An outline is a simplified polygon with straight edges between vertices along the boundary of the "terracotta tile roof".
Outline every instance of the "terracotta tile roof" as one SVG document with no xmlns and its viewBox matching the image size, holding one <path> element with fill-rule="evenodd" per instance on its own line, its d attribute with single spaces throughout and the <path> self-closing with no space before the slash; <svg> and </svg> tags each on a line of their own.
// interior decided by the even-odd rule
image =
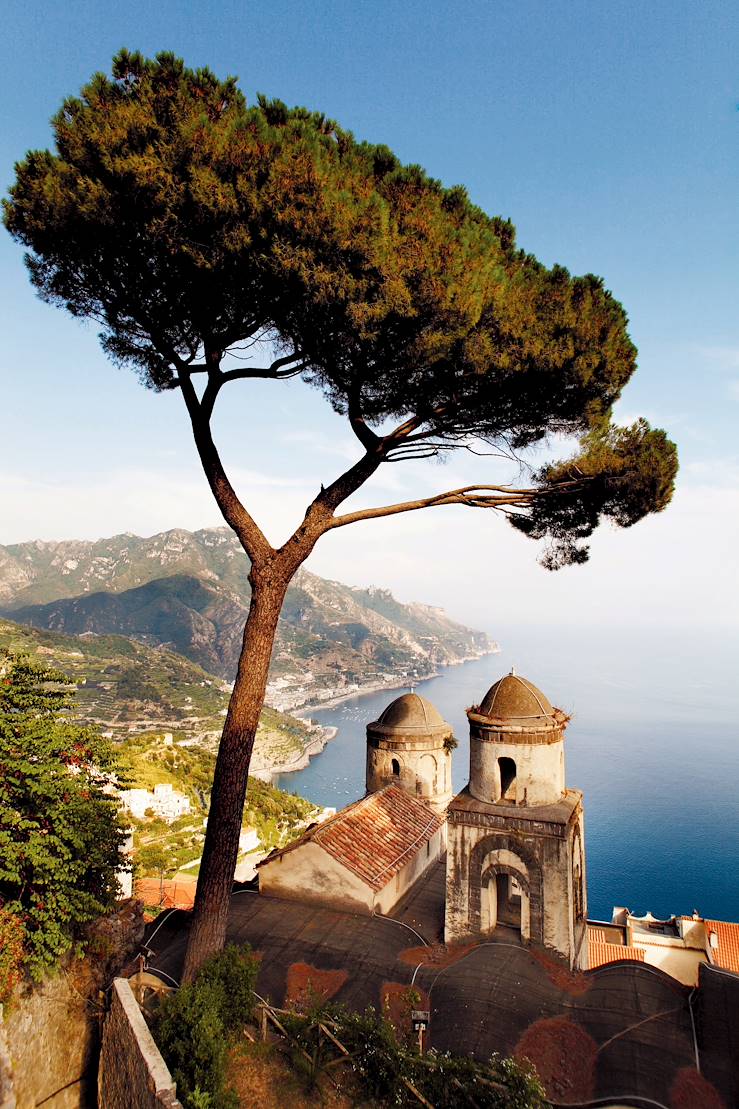
<svg viewBox="0 0 739 1109">
<path fill-rule="evenodd" d="M 262 866 L 308 842 L 313 842 L 376 890 L 382 889 L 401 868 L 412 859 L 418 850 L 444 823 L 444 818 L 397 786 L 391 785 L 346 807 L 328 820 L 312 827 L 298 839 L 280 851 L 274 853 L 257 865 Z"/>
<path fill-rule="evenodd" d="M 734 972 L 739 974 L 739 923 L 717 921 L 705 919 L 704 923 L 706 931 L 707 947 L 714 965 Z M 717 938 L 717 946 L 711 946 L 711 936 L 712 932 Z"/>
<path fill-rule="evenodd" d="M 159 905 L 163 908 L 175 908 L 191 909 L 194 904 L 195 894 L 197 883 L 196 879 L 187 879 L 165 880 L 160 884 L 159 878 L 142 878 L 135 883 L 135 895 L 149 905 Z"/>
<path fill-rule="evenodd" d="M 600 941 L 592 938 L 592 932 L 597 930 L 591 930 L 589 937 L 589 965 L 590 969 L 620 960 L 627 960 L 644 962 L 644 953 L 643 949 Z"/>
</svg>

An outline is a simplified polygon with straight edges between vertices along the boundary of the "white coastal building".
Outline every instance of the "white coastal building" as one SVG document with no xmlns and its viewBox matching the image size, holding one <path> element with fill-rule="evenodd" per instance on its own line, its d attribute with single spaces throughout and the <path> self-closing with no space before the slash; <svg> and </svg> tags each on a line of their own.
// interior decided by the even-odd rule
<svg viewBox="0 0 739 1109">
<path fill-rule="evenodd" d="M 169 823 L 190 812 L 190 801 L 187 796 L 173 789 L 172 785 L 168 783 L 159 783 L 150 791 L 139 788 L 122 791 L 119 795 L 121 804 L 134 817 L 140 820 L 146 819 L 149 814 L 153 812 L 154 816 L 164 820 Z"/>
</svg>

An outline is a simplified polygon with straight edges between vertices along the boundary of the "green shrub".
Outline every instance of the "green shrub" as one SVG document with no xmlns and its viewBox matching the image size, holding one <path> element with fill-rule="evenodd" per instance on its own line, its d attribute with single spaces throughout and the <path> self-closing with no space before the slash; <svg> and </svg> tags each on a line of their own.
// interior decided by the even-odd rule
<svg viewBox="0 0 739 1109">
<path fill-rule="evenodd" d="M 164 1000 L 158 1013 L 155 1032 L 157 1043 L 177 1085 L 178 1096 L 185 1109 L 198 1109 L 198 1105 L 203 1106 L 203 1093 L 210 1096 L 209 1109 L 237 1109 L 238 1101 L 225 1085 L 227 1046 L 225 1029 L 220 1012 L 221 992 L 216 986 L 200 984 L 196 982 L 182 987 L 174 994 Z"/>
<path fill-rule="evenodd" d="M 186 1109 L 236 1109 L 238 1101 L 233 1093 L 226 1088 L 226 1063 L 229 1037 L 253 1017 L 255 1000 L 253 992 L 258 969 L 257 960 L 248 946 L 229 945 L 201 968 L 194 982 L 184 986 L 163 1001 L 156 1018 L 154 1032 L 157 1043 L 177 1085 L 178 1096 Z"/>
<path fill-rule="evenodd" d="M 0 907 L 20 921 L 25 931 L 25 968 L 37 980 L 67 952 L 82 935 L 84 925 L 112 908 L 119 893 L 116 870 L 126 862 L 121 852 L 125 835 L 119 820 L 117 800 L 106 791 L 117 766 L 112 746 L 92 729 L 79 726 L 70 715 L 74 683 L 65 674 L 32 661 L 28 656 L 0 649 Z"/>
<path fill-rule="evenodd" d="M 494 1056 L 487 1065 L 470 1058 L 431 1051 L 423 1057 L 399 1043 L 394 1027 L 384 1016 L 380 1016 L 371 1008 L 360 1014 L 323 1002 L 306 1014 L 291 1014 L 282 1018 L 284 1025 L 294 1039 L 313 1060 L 316 1073 L 330 1064 L 331 1053 L 326 1051 L 318 1027 L 318 1021 L 328 1022 L 350 1055 L 352 1068 L 367 1096 L 386 1106 L 417 1106 L 418 1102 L 405 1083 L 411 1083 L 437 1109 L 468 1109 L 471 1104 L 480 1109 L 543 1109 L 547 1104 L 542 1087 L 533 1071 L 511 1059 Z M 304 1073 L 307 1067 L 302 1061 L 299 1070 Z M 310 1074 L 314 1085 L 318 1074 Z"/>
<path fill-rule="evenodd" d="M 220 953 L 205 964 L 199 972 L 196 980 L 198 985 L 211 987 L 218 992 L 219 1010 L 225 1030 L 230 1033 L 238 1030 L 253 1018 L 255 1009 L 254 989 L 258 972 L 258 962 L 248 945 L 241 947 L 231 943 Z"/>
</svg>

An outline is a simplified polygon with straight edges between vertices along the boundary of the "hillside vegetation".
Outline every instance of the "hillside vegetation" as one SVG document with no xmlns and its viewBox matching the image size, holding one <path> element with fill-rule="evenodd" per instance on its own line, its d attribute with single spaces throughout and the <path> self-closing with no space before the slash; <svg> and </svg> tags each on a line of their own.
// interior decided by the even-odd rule
<svg viewBox="0 0 739 1109">
<path fill-rule="evenodd" d="M 192 810 L 169 825 L 159 819 L 133 820 L 135 857 L 139 874 L 165 872 L 170 874 L 200 858 L 204 836 L 204 822 L 208 812 L 215 759 L 215 754 L 200 747 L 165 746 L 158 738 L 138 737 L 127 743 L 120 756 L 121 769 L 126 784 L 150 790 L 160 783 L 167 783 L 190 799 Z M 302 831 L 305 826 L 319 816 L 319 809 L 307 800 L 277 789 L 250 776 L 243 818 L 244 826 L 256 828 L 263 853 L 274 847 L 283 845 Z M 197 875 L 197 867 L 189 867 L 187 873 L 193 876 Z"/>
<path fill-rule="evenodd" d="M 0 648 L 23 651 L 64 671 L 78 683 L 74 709 L 76 718 L 106 732 L 116 741 L 128 741 L 139 735 L 168 732 L 177 740 L 192 740 L 214 749 L 222 728 L 229 695 L 229 685 L 182 656 L 164 649 L 154 648 L 120 635 L 71 635 L 34 629 L 0 618 Z M 254 771 L 286 765 L 302 756 L 317 736 L 305 723 L 265 706 L 256 740 L 253 764 Z"/>
</svg>

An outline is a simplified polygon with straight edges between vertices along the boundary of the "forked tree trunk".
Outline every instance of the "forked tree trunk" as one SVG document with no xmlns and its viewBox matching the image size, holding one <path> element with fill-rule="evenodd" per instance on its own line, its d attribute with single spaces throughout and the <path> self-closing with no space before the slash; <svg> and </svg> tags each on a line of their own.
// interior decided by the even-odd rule
<svg viewBox="0 0 739 1109">
<path fill-rule="evenodd" d="M 253 572 L 251 602 L 244 634 L 236 679 L 230 701 L 218 752 L 212 788 L 209 817 L 182 980 L 190 982 L 204 961 L 223 947 L 242 822 L 250 761 L 255 737 L 264 701 L 272 650 L 280 612 L 291 576 L 289 572 L 264 580 Z"/>
</svg>

